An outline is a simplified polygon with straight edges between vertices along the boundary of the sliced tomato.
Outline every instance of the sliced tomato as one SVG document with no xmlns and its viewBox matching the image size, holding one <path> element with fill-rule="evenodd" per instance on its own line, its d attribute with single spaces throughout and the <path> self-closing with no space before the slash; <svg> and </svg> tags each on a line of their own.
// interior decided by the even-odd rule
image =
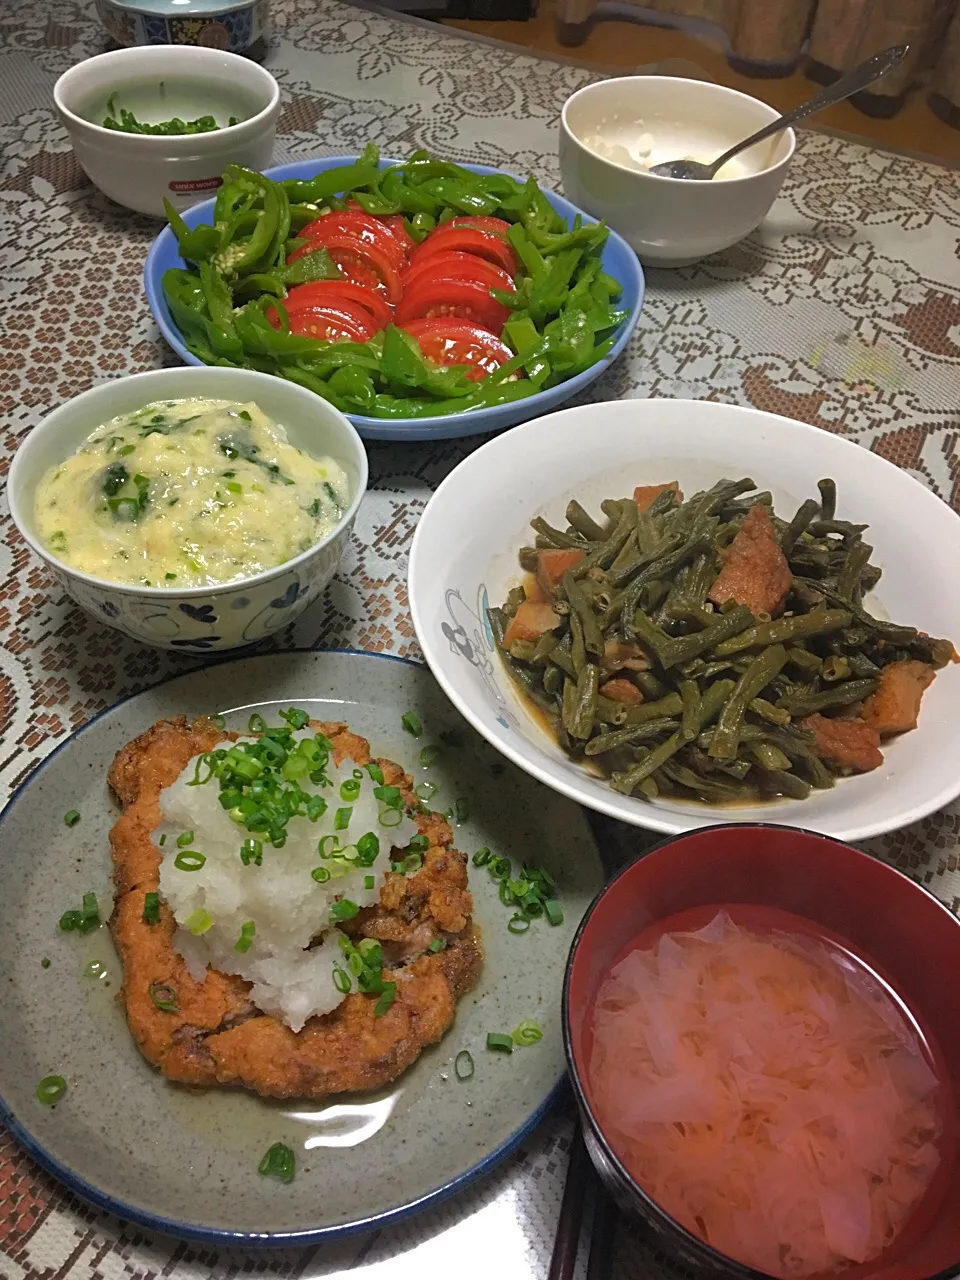
<svg viewBox="0 0 960 1280">
<path fill-rule="evenodd" d="M 511 224 L 503 219 L 485 216 L 460 215 L 441 225 L 462 226 L 470 227 L 496 235 L 505 236 L 509 230 Z"/>
<path fill-rule="evenodd" d="M 346 340 L 359 343 L 367 341 L 377 331 L 377 327 L 369 312 L 355 302 L 344 298 L 337 302 L 331 301 L 297 308 L 289 312 L 290 330 L 293 334 L 333 342 Z M 279 319 L 275 311 L 268 309 L 266 313 L 268 319 L 275 328 L 279 328 Z"/>
<path fill-rule="evenodd" d="M 397 309 L 395 318 L 398 325 L 423 317 L 452 316 L 476 322 L 498 336 L 510 314 L 509 310 L 491 296 L 487 286 L 468 280 L 449 280 L 440 278 L 417 281 L 406 291 Z"/>
<path fill-rule="evenodd" d="M 464 279 L 509 292 L 513 290 L 513 281 L 507 273 L 492 263 L 475 255 L 456 251 L 442 251 L 422 258 L 408 266 L 401 274 L 400 281 L 404 292 L 412 287 L 415 282 L 426 279 Z"/>
<path fill-rule="evenodd" d="M 289 313 L 302 307 L 330 303 L 335 305 L 341 300 L 347 300 L 359 305 L 368 312 L 379 330 L 387 326 L 392 321 L 392 311 L 381 294 L 374 289 L 356 284 L 345 279 L 313 282 L 301 285 L 291 289 L 284 303 Z"/>
<path fill-rule="evenodd" d="M 401 293 L 398 270 L 395 264 L 396 243 L 392 253 L 386 253 L 378 245 L 364 242 L 352 235 L 341 232 L 335 234 L 330 232 L 322 242 L 332 259 L 339 268 L 344 279 L 352 283 L 370 288 L 384 295 L 387 302 L 394 304 L 399 301 Z M 288 264 L 311 250 L 311 244 L 294 251 L 287 260 Z M 321 241 L 312 241 L 313 248 Z"/>
<path fill-rule="evenodd" d="M 493 263 L 515 278 L 519 269 L 517 259 L 511 246 L 498 236 L 469 226 L 457 226 L 450 222 L 437 227 L 411 254 L 411 264 L 438 252 L 451 251 L 471 253 Z"/>
<path fill-rule="evenodd" d="M 396 270 L 400 269 L 405 262 L 406 252 L 398 237 L 385 223 L 362 211 L 349 209 L 344 211 L 331 211 L 308 224 L 298 233 L 299 237 L 314 243 L 326 244 L 330 237 L 353 236 L 364 244 L 374 246 L 387 256 Z"/>
<path fill-rule="evenodd" d="M 447 317 L 417 318 L 402 325 L 405 331 L 417 340 L 424 357 L 440 365 L 468 365 L 472 368 L 466 376 L 472 380 L 481 380 L 511 358 L 513 353 L 496 335 L 471 321 Z"/>
<path fill-rule="evenodd" d="M 395 215 L 383 216 L 380 220 L 396 239 L 404 251 L 404 256 L 408 257 L 417 244 L 407 231 L 403 215 L 397 214 Z"/>
</svg>

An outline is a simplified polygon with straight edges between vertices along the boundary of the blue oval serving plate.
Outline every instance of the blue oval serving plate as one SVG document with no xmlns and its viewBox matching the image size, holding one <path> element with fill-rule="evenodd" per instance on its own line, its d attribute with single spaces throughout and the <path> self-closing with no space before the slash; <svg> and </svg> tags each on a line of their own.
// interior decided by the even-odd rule
<svg viewBox="0 0 960 1280">
<path fill-rule="evenodd" d="M 597 379 L 624 350 L 638 322 L 644 299 L 644 274 L 635 253 L 617 233 L 611 231 L 602 256 L 603 269 L 622 283 L 623 293 L 620 305 L 628 314 L 608 355 L 584 372 L 564 382 L 515 403 L 472 410 L 462 414 L 389 420 L 354 414 L 347 415 L 363 438 L 371 440 L 403 440 L 412 441 L 455 438 L 494 432 L 555 410 Z M 161 231 L 150 248 L 144 268 L 144 284 L 151 311 L 166 341 L 185 363 L 197 365 L 203 362 L 188 351 L 167 306 L 161 283 L 164 272 L 171 267 L 184 267 L 174 235 L 168 226 Z M 310 159 L 278 166 L 265 171 L 273 179 L 308 179 L 330 168 L 355 163 L 357 155 Z M 558 194 L 543 191 L 550 203 L 571 225 L 578 213 L 585 222 L 596 222 Z M 182 214 L 190 228 L 211 220 L 214 200 L 209 199 Z M 463 164 L 464 168 L 481 175 L 503 172 L 487 165 Z M 381 159 L 381 168 L 399 163 L 389 159 Z"/>
</svg>

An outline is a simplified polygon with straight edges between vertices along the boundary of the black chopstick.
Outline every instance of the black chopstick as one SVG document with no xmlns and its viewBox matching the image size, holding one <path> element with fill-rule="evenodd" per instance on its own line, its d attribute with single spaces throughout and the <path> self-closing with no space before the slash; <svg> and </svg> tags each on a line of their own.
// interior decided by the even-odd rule
<svg viewBox="0 0 960 1280">
<path fill-rule="evenodd" d="M 572 1280 L 576 1264 L 587 1189 L 592 1181 L 594 1193 L 594 1211 L 587 1274 L 587 1280 L 607 1280 L 612 1264 L 616 1209 L 594 1170 L 586 1150 L 579 1122 L 573 1137 L 566 1181 L 547 1280 Z"/>
<path fill-rule="evenodd" d="M 553 1251 L 547 1280 L 571 1280 L 576 1263 L 581 1224 L 581 1214 L 590 1164 L 579 1123 L 577 1121 L 571 1146 L 567 1175 Z"/>
</svg>

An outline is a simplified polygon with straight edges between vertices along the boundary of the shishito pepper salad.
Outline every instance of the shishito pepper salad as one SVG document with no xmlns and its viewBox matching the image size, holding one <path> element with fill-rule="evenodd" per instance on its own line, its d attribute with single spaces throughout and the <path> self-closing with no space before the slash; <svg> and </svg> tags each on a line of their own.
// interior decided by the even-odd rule
<svg viewBox="0 0 960 1280">
<path fill-rule="evenodd" d="M 447 414 L 516 401 L 585 371 L 608 353 L 627 313 L 614 307 L 623 288 L 602 269 L 601 254 L 609 232 L 603 224 L 567 223 L 532 179 L 522 183 L 504 174 L 480 175 L 419 150 L 405 163 L 379 168 L 379 152 L 371 144 L 354 163 L 322 171 L 312 179 L 278 181 L 236 166 L 228 167 L 214 204 L 213 223 L 190 228 L 168 203 L 167 214 L 187 268 L 171 268 L 162 277 L 166 301 L 188 349 L 204 363 L 255 368 L 301 384 L 346 411 L 385 419 Z"/>
</svg>

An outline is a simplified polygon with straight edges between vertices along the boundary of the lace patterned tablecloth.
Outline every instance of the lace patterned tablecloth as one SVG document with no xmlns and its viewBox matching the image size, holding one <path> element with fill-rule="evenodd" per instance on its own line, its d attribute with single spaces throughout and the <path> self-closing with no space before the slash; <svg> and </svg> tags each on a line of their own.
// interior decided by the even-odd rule
<svg viewBox="0 0 960 1280">
<path fill-rule="evenodd" d="M 746 404 L 796 417 L 845 436 L 903 466 L 956 507 L 960 482 L 960 268 L 960 178 L 943 169 L 825 136 L 805 134 L 780 198 L 762 229 L 734 250 L 687 270 L 650 273 L 647 303 L 628 352 L 591 390 L 592 398 L 686 396 Z M 51 109 L 51 87 L 62 70 L 104 46 L 91 5 L 75 0 L 30 0 L 0 7 L 0 463 L 4 470 L 19 440 L 49 409 L 97 381 L 174 362 L 149 317 L 141 285 L 142 260 L 157 225 L 118 210 L 90 188 Z M 276 0 L 269 65 L 284 91 L 276 160 L 357 151 L 371 138 L 394 156 L 424 145 L 457 160 L 488 162 L 557 186 L 557 127 L 562 101 L 596 73 L 329 0 Z M 439 1209 L 372 1237 L 288 1253 L 217 1251 L 148 1235 L 79 1203 L 39 1171 L 0 1130 L 0 1275 L 5 1280 L 119 1280 L 151 1277 L 202 1280 L 240 1275 L 330 1277 L 351 1273 L 377 1280 L 452 1273 L 469 1280 L 495 1270 L 503 1280 L 540 1280 L 546 1273 L 562 1188 L 572 1121 L 566 1110 L 553 1117 L 497 1173 Z M 104 707 L 197 661 L 138 647 L 76 611 L 22 544 L 3 507 L 0 555 L 0 783 L 6 795 L 57 742 Z M 408 540 L 432 489 L 477 442 L 370 446 L 371 481 L 349 552 L 324 601 L 274 641 L 278 647 L 342 645 L 418 657 L 404 589 Z M 956 909 L 959 902 L 957 806 L 870 845 L 870 850 L 919 878 Z M 622 1227 L 614 1275 L 669 1280 L 676 1274 Z"/>
</svg>

